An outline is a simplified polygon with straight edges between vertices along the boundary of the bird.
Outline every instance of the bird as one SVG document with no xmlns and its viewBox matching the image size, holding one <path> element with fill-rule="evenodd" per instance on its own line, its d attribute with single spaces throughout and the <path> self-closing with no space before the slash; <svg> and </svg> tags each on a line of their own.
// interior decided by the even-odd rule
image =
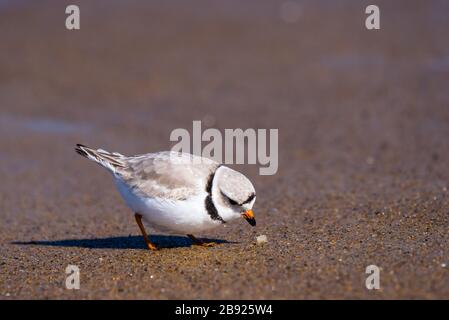
<svg viewBox="0 0 449 320">
<path fill-rule="evenodd" d="M 160 249 L 150 239 L 143 222 L 162 232 L 185 234 L 192 240 L 193 244 L 208 247 L 217 243 L 204 241 L 195 237 L 194 234 L 220 226 L 243 217 L 252 226 L 256 226 L 256 220 L 252 209 L 256 200 L 255 188 L 249 179 L 241 173 L 211 159 L 187 153 L 174 151 L 163 151 L 132 156 L 126 156 L 116 152 L 109 152 L 102 149 L 94 149 L 78 143 L 74 149 L 78 154 L 95 162 L 110 172 L 120 195 L 126 204 L 132 211 L 148 250 L 156 250 Z"/>
</svg>

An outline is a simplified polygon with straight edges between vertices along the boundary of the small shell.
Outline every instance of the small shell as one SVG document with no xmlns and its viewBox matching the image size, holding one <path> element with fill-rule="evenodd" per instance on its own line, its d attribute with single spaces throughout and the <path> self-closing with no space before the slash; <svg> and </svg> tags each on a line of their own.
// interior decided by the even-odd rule
<svg viewBox="0 0 449 320">
<path fill-rule="evenodd" d="M 268 242 L 267 236 L 265 235 L 259 235 L 261 236 L 257 236 L 256 239 L 257 244 L 260 245 L 264 244 Z"/>
</svg>

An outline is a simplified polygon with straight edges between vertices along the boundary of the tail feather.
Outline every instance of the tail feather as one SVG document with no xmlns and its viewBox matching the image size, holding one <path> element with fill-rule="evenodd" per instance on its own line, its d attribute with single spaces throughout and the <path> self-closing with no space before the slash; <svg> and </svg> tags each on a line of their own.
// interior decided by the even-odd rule
<svg viewBox="0 0 449 320">
<path fill-rule="evenodd" d="M 94 161 L 104 167 L 112 171 L 115 171 L 120 168 L 125 168 L 126 166 L 124 159 L 126 157 L 116 152 L 111 153 L 101 149 L 96 150 L 88 147 L 81 144 L 76 144 L 75 151 L 82 156 Z"/>
</svg>

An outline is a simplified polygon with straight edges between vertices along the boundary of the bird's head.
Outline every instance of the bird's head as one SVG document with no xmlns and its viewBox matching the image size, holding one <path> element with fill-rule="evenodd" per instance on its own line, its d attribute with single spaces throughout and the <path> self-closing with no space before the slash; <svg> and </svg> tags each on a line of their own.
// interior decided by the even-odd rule
<svg viewBox="0 0 449 320">
<path fill-rule="evenodd" d="M 254 187 L 250 181 L 242 174 L 225 166 L 220 166 L 216 171 L 212 188 L 212 198 L 219 214 L 223 220 L 227 222 L 239 218 L 244 218 L 250 225 L 255 226 L 256 222 L 252 209 L 256 199 L 256 195 Z"/>
</svg>

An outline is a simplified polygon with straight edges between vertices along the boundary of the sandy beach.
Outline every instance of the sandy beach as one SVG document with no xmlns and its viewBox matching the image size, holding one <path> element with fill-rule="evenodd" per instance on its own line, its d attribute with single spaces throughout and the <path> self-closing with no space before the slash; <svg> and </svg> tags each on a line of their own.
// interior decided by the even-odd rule
<svg viewBox="0 0 449 320">
<path fill-rule="evenodd" d="M 449 299 L 449 44 L 447 40 L 449 3 L 445 1 L 376 1 L 381 10 L 381 30 L 365 29 L 367 1 L 298 1 L 293 5 L 280 1 L 157 1 L 77 1 L 81 10 L 81 30 L 65 30 L 65 3 L 58 1 L 21 1 L 0 3 L 0 265 L 0 299 Z M 201 120 L 205 127 L 279 129 L 279 169 L 275 175 L 259 176 L 259 165 L 232 165 L 251 179 L 258 193 L 254 209 L 258 226 L 253 228 L 242 220 L 197 236 L 221 242 L 213 248 L 195 247 L 185 235 L 150 234 L 161 250 L 154 252 L 147 251 L 133 216 L 120 197 L 108 172 L 73 152 L 76 142 L 130 155 L 171 149 L 170 134 L 176 127 L 191 130 L 193 120 Z M 77 265 L 80 270 L 80 290 L 67 290 L 65 285 L 67 265 Z M 365 288 L 366 266 L 380 267 L 380 291 Z M 267 236 L 267 244 L 256 244 L 256 236 Z"/>
</svg>

